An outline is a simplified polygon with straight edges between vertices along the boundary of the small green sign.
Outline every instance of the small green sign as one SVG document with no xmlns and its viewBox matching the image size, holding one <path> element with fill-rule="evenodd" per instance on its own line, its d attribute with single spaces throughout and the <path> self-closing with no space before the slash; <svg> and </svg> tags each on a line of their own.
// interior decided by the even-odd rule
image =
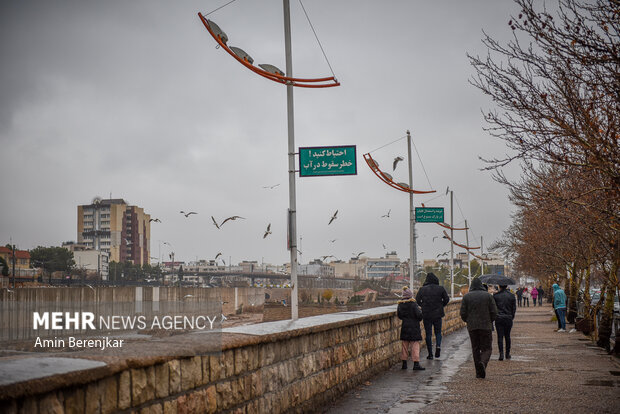
<svg viewBox="0 0 620 414">
<path fill-rule="evenodd" d="M 299 147 L 299 167 L 300 177 L 317 176 L 348 175 L 357 175 L 356 158 L 356 146 L 352 146 L 307 147 Z"/>
<path fill-rule="evenodd" d="M 426 207 L 415 207 L 415 218 L 416 222 L 429 223 L 444 222 L 444 208 Z"/>
</svg>

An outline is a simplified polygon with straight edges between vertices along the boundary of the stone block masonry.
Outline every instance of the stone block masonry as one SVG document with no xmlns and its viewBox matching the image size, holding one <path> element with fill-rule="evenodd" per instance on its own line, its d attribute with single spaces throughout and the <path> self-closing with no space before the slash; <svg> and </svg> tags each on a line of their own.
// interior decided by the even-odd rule
<svg viewBox="0 0 620 414">
<path fill-rule="evenodd" d="M 79 357 L 107 362 L 105 367 L 42 378 L 0 387 L 0 412 L 5 413 L 153 413 L 168 414 L 197 413 L 305 413 L 318 411 L 331 400 L 398 362 L 400 348 L 399 337 L 401 323 L 395 315 L 396 306 L 392 305 L 360 311 L 336 313 L 305 318 L 229 328 L 222 330 L 222 353 L 207 354 L 200 348 L 206 334 L 188 334 L 169 339 L 171 346 L 178 346 L 181 357 L 169 356 L 161 357 L 145 354 L 144 358 L 125 359 L 121 356 L 109 357 L 104 353 L 88 356 L 80 353 Z M 459 317 L 460 301 L 454 301 L 447 306 L 443 332 L 448 333 L 465 326 Z"/>
</svg>

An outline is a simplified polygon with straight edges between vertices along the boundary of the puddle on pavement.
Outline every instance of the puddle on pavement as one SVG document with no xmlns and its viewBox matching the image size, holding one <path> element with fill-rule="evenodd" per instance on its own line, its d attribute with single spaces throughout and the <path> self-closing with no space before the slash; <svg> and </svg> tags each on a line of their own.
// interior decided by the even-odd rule
<svg viewBox="0 0 620 414">
<path fill-rule="evenodd" d="M 526 356 L 516 355 L 512 354 L 511 357 L 510 361 L 525 362 L 530 362 L 530 361 L 534 360 L 534 358 Z"/>
<path fill-rule="evenodd" d="M 613 387 L 620 387 L 620 380 L 616 379 L 608 380 L 603 380 L 595 379 L 593 380 L 589 380 L 584 383 L 585 386 L 594 386 Z"/>
<path fill-rule="evenodd" d="M 448 358 L 435 361 L 441 363 L 440 369 L 421 382 L 415 392 L 408 395 L 387 413 L 415 412 L 439 400 L 447 391 L 446 383 L 459 371 L 461 367 L 468 359 L 471 353 L 471 348 L 469 344 L 468 336 L 463 335 L 459 344 L 453 344 Z"/>
</svg>

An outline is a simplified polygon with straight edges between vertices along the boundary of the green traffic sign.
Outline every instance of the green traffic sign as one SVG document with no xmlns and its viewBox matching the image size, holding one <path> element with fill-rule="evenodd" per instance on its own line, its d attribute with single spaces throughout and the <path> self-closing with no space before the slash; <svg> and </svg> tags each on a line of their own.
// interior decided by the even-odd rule
<svg viewBox="0 0 620 414">
<path fill-rule="evenodd" d="M 444 208 L 426 207 L 415 207 L 415 218 L 416 222 L 429 223 L 444 222 Z"/>
<path fill-rule="evenodd" d="M 357 175 L 356 158 L 356 146 L 352 146 L 305 147 L 299 147 L 299 167 L 300 177 L 317 176 L 350 175 Z"/>
</svg>

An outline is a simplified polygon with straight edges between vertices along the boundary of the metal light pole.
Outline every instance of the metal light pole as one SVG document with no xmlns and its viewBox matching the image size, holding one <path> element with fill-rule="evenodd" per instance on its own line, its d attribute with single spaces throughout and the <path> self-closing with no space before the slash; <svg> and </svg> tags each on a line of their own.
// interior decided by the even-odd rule
<svg viewBox="0 0 620 414">
<path fill-rule="evenodd" d="M 472 280 L 471 274 L 470 255 L 470 250 L 466 248 L 467 252 L 468 272 L 468 280 L 470 287 L 471 285 L 471 278 Z M 469 248 L 468 230 L 468 227 L 467 220 L 465 220 L 466 236 L 466 244 Z"/>
<path fill-rule="evenodd" d="M 415 217 L 414 210 L 413 193 L 409 191 L 410 219 L 410 258 L 409 263 L 410 283 L 409 285 L 411 290 L 413 288 L 416 264 L 416 248 L 415 225 Z M 409 183 L 409 188 L 413 190 L 413 171 L 411 151 L 411 138 L 410 131 L 407 130 L 408 161 Z"/>
<path fill-rule="evenodd" d="M 291 278 L 292 287 L 291 298 L 291 319 L 294 320 L 298 319 L 298 298 L 297 263 L 296 199 L 295 166 L 295 148 L 294 125 L 294 112 L 293 85 L 289 82 L 286 87 L 287 91 L 288 144 L 288 162 L 289 184 L 289 231 Z M 283 0 L 284 20 L 285 49 L 286 67 L 286 77 L 293 77 L 291 43 L 290 8 L 290 4 L 289 0 Z"/>
<path fill-rule="evenodd" d="M 481 277 L 483 274 L 484 263 L 483 256 L 483 238 L 481 235 L 481 243 L 480 241 L 481 247 L 480 245 L 481 252 L 481 256 L 480 254 L 481 260 Z"/>
<path fill-rule="evenodd" d="M 454 225 L 453 220 L 453 192 L 454 191 L 450 190 L 450 240 L 451 244 L 450 261 L 450 265 L 451 287 L 451 298 L 455 297 L 454 296 L 454 242 L 453 229 Z"/>
</svg>

